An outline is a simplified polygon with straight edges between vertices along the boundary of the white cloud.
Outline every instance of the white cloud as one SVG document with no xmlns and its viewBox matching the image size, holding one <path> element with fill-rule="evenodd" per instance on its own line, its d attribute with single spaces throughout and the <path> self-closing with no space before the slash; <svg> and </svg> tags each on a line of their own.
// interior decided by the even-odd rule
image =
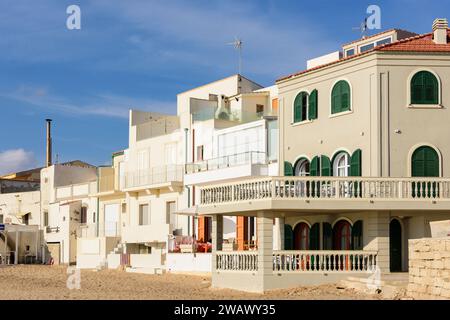
<svg viewBox="0 0 450 320">
<path fill-rule="evenodd" d="M 36 167 L 37 161 L 35 157 L 33 152 L 22 149 L 9 149 L 11 150 L 0 151 L 0 175 L 2 175 L 29 169 Z"/>
</svg>

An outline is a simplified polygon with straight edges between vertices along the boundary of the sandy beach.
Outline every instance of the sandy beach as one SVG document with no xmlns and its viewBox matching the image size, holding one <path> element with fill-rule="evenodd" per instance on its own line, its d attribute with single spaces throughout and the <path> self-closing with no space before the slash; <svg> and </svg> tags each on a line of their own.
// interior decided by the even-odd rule
<svg viewBox="0 0 450 320">
<path fill-rule="evenodd" d="M 351 290 L 339 288 L 335 285 L 327 285 L 270 291 L 264 295 L 247 293 L 231 290 L 211 288 L 211 280 L 209 276 L 174 274 L 153 275 L 130 273 L 117 270 L 102 270 L 98 271 L 86 270 L 81 271 L 80 289 L 68 289 L 66 283 L 68 277 L 66 266 L 59 266 L 19 265 L 19 266 L 0 267 L 0 281 L 2 289 L 0 293 L 0 299 L 71 299 L 75 300 L 110 299 L 130 300 L 185 299 L 203 300 L 238 299 L 322 299 L 328 300 L 337 299 L 341 300 L 354 299 L 379 299 L 379 296 L 361 294 Z"/>
</svg>

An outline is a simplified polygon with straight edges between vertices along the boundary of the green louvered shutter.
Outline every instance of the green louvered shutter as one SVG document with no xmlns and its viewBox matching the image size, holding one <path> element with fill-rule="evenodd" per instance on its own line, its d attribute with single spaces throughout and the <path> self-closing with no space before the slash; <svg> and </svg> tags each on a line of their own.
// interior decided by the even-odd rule
<svg viewBox="0 0 450 320">
<path fill-rule="evenodd" d="M 332 93 L 332 114 L 350 110 L 350 87 L 349 85 L 346 81 L 342 80 L 338 82 L 337 82 L 333 88 Z"/>
<path fill-rule="evenodd" d="M 293 231 L 292 227 L 288 224 L 285 224 L 284 229 L 284 250 L 293 250 L 293 242 L 294 238 L 293 235 Z"/>
<path fill-rule="evenodd" d="M 333 88 L 332 93 L 332 114 L 334 114 L 340 112 L 340 107 L 341 103 L 339 86 L 337 85 L 336 84 Z"/>
<path fill-rule="evenodd" d="M 358 177 L 362 175 L 362 166 L 361 161 L 362 151 L 359 149 L 358 149 L 352 154 L 350 162 L 350 176 Z"/>
<path fill-rule="evenodd" d="M 317 156 L 312 159 L 310 167 L 310 176 L 319 176 L 320 174 L 320 160 L 318 156 Z"/>
<path fill-rule="evenodd" d="M 362 227 L 363 229 L 363 224 L 361 220 L 359 220 L 354 223 L 354 224 L 351 231 L 352 231 L 352 250 L 363 250 L 363 241 L 362 235 L 363 237 L 362 231 L 363 233 Z"/>
<path fill-rule="evenodd" d="M 317 119 L 318 115 L 318 92 L 317 90 L 313 90 L 310 95 L 309 98 L 309 105 L 308 116 L 309 120 L 312 120 Z"/>
<path fill-rule="evenodd" d="M 326 156 L 322 155 L 321 158 L 321 175 L 324 176 L 331 176 L 332 174 L 331 166 L 331 162 L 329 158 Z"/>
<path fill-rule="evenodd" d="M 284 175 L 287 176 L 293 176 L 293 168 L 291 163 L 287 161 L 285 161 L 284 164 Z"/>
<path fill-rule="evenodd" d="M 422 71 L 415 74 L 411 81 L 411 104 L 438 104 L 439 98 L 439 86 L 437 78 L 430 72 L 426 71 Z"/>
<path fill-rule="evenodd" d="M 332 250 L 333 246 L 332 243 L 333 241 L 332 236 L 333 232 L 332 231 L 332 227 L 330 223 L 324 222 L 323 225 L 323 250 Z"/>
<path fill-rule="evenodd" d="M 309 249 L 312 250 L 320 250 L 320 224 L 318 223 L 316 223 L 311 227 L 310 232 L 310 242 Z"/>
<path fill-rule="evenodd" d="M 296 96 L 294 103 L 294 123 L 302 121 L 301 120 L 301 103 L 302 99 L 300 94 Z"/>
</svg>

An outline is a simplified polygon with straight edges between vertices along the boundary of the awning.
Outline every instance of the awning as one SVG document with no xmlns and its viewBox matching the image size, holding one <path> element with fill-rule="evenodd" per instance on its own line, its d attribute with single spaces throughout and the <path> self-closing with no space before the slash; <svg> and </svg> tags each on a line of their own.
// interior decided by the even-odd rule
<svg viewBox="0 0 450 320">
<path fill-rule="evenodd" d="M 197 216 L 199 215 L 198 211 L 198 207 L 197 205 L 195 206 L 181 210 L 173 212 L 178 215 L 189 216 Z"/>
<path fill-rule="evenodd" d="M 19 212 L 14 214 L 16 215 L 14 216 L 18 217 L 22 217 L 28 214 L 31 214 L 31 212 Z"/>
</svg>

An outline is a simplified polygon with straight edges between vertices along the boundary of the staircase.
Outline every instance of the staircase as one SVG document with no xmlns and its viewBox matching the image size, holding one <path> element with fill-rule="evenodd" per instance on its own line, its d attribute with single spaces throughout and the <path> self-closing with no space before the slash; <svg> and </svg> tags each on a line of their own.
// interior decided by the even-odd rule
<svg viewBox="0 0 450 320">
<path fill-rule="evenodd" d="M 384 299 L 398 300 L 401 299 L 407 299 L 406 294 L 409 276 L 408 273 L 392 273 L 381 275 L 379 281 L 373 277 L 361 276 L 362 277 L 352 276 L 340 281 L 339 286 L 357 291 L 358 292 L 369 294 L 375 294 L 379 295 Z"/>
</svg>

